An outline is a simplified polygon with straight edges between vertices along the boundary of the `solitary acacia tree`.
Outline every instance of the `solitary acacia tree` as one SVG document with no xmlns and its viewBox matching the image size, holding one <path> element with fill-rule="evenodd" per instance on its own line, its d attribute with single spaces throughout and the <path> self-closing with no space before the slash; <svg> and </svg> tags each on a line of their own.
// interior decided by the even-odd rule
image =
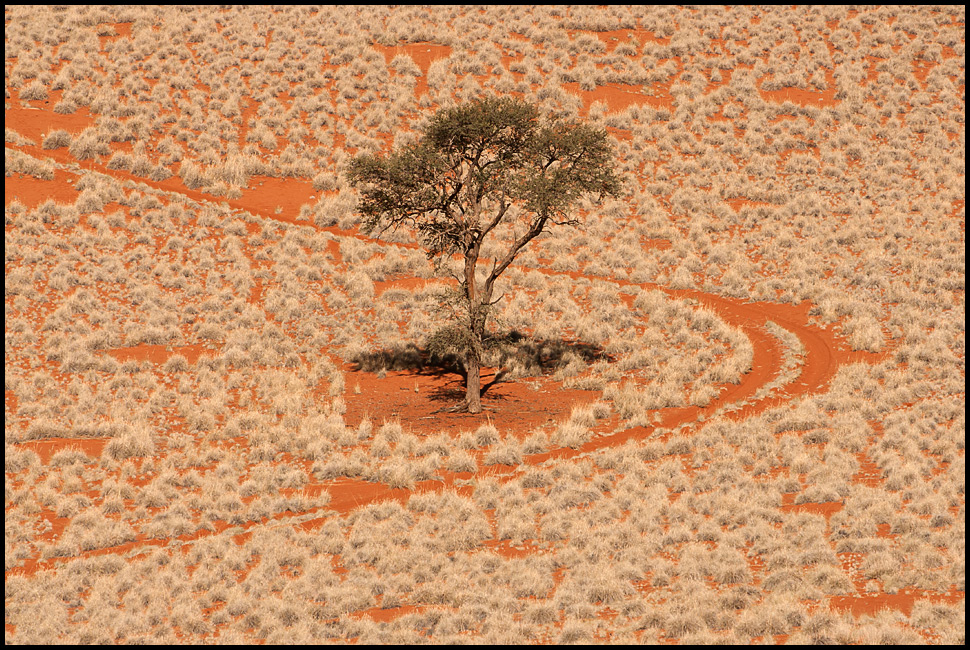
<svg viewBox="0 0 970 650">
<path fill-rule="evenodd" d="M 496 279 L 507 269 L 520 251 L 549 225 L 576 225 L 581 222 L 570 209 L 583 194 L 617 195 L 621 184 L 613 168 L 613 150 L 605 130 L 572 120 L 543 120 L 535 106 L 518 99 L 489 97 L 440 111 L 433 116 L 416 141 L 385 156 L 364 153 L 351 161 L 346 178 L 361 191 L 357 208 L 365 232 L 371 235 L 401 226 L 412 226 L 426 247 L 429 259 L 458 255 L 464 258 L 464 270 L 459 287 L 463 317 L 458 330 L 459 355 L 466 370 L 466 398 L 461 407 L 472 413 L 481 412 L 481 365 L 489 311 Z M 483 282 L 475 275 L 483 242 L 507 216 L 512 233 L 507 250 L 495 257 Z"/>
</svg>

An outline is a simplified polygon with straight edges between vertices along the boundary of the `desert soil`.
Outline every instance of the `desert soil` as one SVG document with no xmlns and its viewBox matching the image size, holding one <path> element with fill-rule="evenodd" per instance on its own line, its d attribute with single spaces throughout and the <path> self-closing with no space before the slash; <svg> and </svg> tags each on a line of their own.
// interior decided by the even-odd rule
<svg viewBox="0 0 970 650">
<path fill-rule="evenodd" d="M 5 285 L 5 626 L 7 643 L 409 642 L 958 643 L 964 636 L 964 10 L 960 8 L 766 8 L 642 10 L 541 8 L 127 9 L 5 9 L 6 72 Z M 438 107 L 482 90 L 541 100 L 605 127 L 613 137 L 630 191 L 620 202 L 581 204 L 587 228 L 552 231 L 508 271 L 496 325 L 531 341 L 483 368 L 483 414 L 448 412 L 465 392 L 460 372 L 428 363 L 422 347 L 442 316 L 437 306 L 451 281 L 433 270 L 410 232 L 374 240 L 357 229 L 353 191 L 339 175 L 351 155 L 390 148 Z"/>
</svg>

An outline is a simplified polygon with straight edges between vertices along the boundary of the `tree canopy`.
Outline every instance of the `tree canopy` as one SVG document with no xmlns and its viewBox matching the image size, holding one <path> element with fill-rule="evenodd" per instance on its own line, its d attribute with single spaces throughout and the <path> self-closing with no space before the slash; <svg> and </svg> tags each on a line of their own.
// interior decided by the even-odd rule
<svg viewBox="0 0 970 650">
<path fill-rule="evenodd" d="M 444 255 L 462 255 L 465 264 L 460 289 L 467 307 L 466 342 L 463 356 L 466 373 L 466 406 L 470 412 L 480 412 L 480 364 L 487 317 L 495 281 L 513 261 L 519 252 L 550 225 L 579 224 L 581 220 L 571 209 L 583 194 L 618 195 L 621 183 L 614 170 L 613 147 L 605 130 L 573 119 L 545 119 L 534 104 L 510 97 L 487 97 L 436 112 L 414 142 L 386 155 L 364 154 L 351 160 L 346 178 L 360 191 L 358 207 L 364 233 L 375 234 L 404 225 L 415 229 L 431 259 Z M 516 217 L 508 249 L 494 259 L 480 287 L 475 274 L 483 242 L 509 214 L 514 205 Z"/>
</svg>

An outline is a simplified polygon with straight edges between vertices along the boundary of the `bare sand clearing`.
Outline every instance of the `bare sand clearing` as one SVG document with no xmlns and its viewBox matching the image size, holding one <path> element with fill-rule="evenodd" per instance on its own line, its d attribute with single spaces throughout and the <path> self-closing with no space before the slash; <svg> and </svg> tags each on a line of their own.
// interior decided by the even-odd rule
<svg viewBox="0 0 970 650">
<path fill-rule="evenodd" d="M 962 9 L 556 8 L 105 9 L 89 7 L 5 12 L 7 168 L 5 203 L 6 642 L 10 643 L 216 642 L 505 643 L 959 643 L 964 635 L 964 14 Z M 354 194 L 339 175 L 352 154 L 390 148 L 437 108 L 483 91 L 520 96 L 606 126 L 631 186 L 622 202 L 581 205 L 587 228 L 549 232 L 508 271 L 498 321 L 523 335 L 517 352 L 483 368 L 482 415 L 447 412 L 465 393 L 460 371 L 431 363 L 421 347 L 436 326 L 444 287 L 410 236 L 365 237 L 355 228 Z"/>
</svg>

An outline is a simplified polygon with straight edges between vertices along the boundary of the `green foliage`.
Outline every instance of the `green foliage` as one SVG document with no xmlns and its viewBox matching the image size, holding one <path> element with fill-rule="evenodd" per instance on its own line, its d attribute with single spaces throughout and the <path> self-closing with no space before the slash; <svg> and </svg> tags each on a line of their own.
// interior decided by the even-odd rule
<svg viewBox="0 0 970 650">
<path fill-rule="evenodd" d="M 465 364 L 465 353 L 473 344 L 471 327 L 469 327 L 470 311 L 466 294 L 460 287 L 445 291 L 434 311 L 436 320 L 444 324 L 428 336 L 426 343 L 427 350 L 433 358 L 441 361 Z M 488 306 L 484 305 L 479 307 L 487 316 Z"/>
<path fill-rule="evenodd" d="M 542 119 L 536 107 L 519 99 L 489 97 L 438 112 L 431 118 L 418 141 L 386 156 L 365 153 L 351 161 L 346 178 L 360 190 L 359 212 L 366 232 L 371 234 L 404 225 L 417 229 L 427 247 L 429 256 L 467 251 L 476 246 L 501 221 L 510 205 L 516 204 L 531 216 L 528 232 L 538 234 L 550 219 L 555 223 L 578 223 L 567 211 L 583 193 L 618 194 L 621 184 L 612 167 L 613 149 L 605 130 L 572 121 Z M 529 240 L 514 248 L 513 255 Z"/>
<path fill-rule="evenodd" d="M 471 344 L 469 329 L 455 322 L 438 329 L 429 336 L 427 342 L 428 351 L 432 357 L 443 360 L 461 357 Z"/>
</svg>

